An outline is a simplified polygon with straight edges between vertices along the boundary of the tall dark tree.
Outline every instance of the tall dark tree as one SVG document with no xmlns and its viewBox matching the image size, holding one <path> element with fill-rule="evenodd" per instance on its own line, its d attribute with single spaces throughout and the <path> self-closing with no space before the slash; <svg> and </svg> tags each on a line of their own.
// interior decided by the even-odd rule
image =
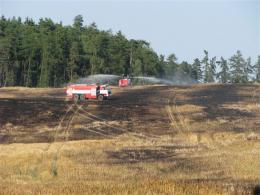
<svg viewBox="0 0 260 195">
<path fill-rule="evenodd" d="M 80 61 L 80 51 L 79 47 L 78 42 L 72 42 L 72 44 L 69 52 L 68 67 L 67 66 L 69 75 L 69 81 L 73 81 L 74 80 L 78 77 L 77 74 L 78 69 Z"/>
<path fill-rule="evenodd" d="M 82 42 L 84 50 L 84 52 L 88 55 L 86 56 L 89 62 L 89 67 L 86 73 L 87 74 L 93 74 L 100 73 L 100 69 L 99 68 L 100 64 L 102 64 L 102 60 L 100 54 L 102 48 L 101 47 L 101 37 L 100 32 L 94 24 L 91 24 L 88 28 L 84 29 L 82 36 Z"/>
<path fill-rule="evenodd" d="M 128 42 L 124 35 L 123 35 L 121 31 L 119 31 L 115 36 L 111 36 L 112 38 L 107 37 L 108 41 L 108 46 L 107 61 L 109 61 L 109 63 L 106 69 L 109 69 L 109 73 L 119 74 L 123 74 L 122 73 L 126 75 L 130 73 L 130 69 L 129 56 L 131 51 L 128 50 L 130 50 Z"/>
<path fill-rule="evenodd" d="M 199 59 L 197 58 L 195 59 L 194 60 L 194 61 L 192 65 L 192 72 L 191 74 L 192 78 L 199 82 L 203 81 L 202 80 L 202 76 L 201 63 Z"/>
<path fill-rule="evenodd" d="M 7 75 L 8 70 L 9 58 L 9 54 L 8 47 L 9 49 L 9 44 L 7 40 L 7 38 L 3 37 L 0 40 L 0 86 L 6 86 L 7 80 L 8 73 Z"/>
<path fill-rule="evenodd" d="M 260 54 L 257 59 L 257 61 L 254 67 L 255 71 L 255 81 L 259 83 L 260 83 Z"/>
<path fill-rule="evenodd" d="M 165 73 L 166 64 L 164 55 L 160 55 L 159 57 L 159 61 L 156 67 L 157 76 L 161 78 L 163 78 L 165 76 L 166 72 Z"/>
<path fill-rule="evenodd" d="M 233 83 L 243 83 L 247 82 L 247 80 L 245 76 L 245 72 L 246 62 L 243 57 L 241 52 L 238 50 L 235 55 L 232 56 L 229 60 L 229 62 L 231 70 L 231 79 Z"/>
<path fill-rule="evenodd" d="M 141 40 L 131 40 L 130 43 L 130 59 L 129 59 L 131 67 L 131 71 L 134 76 L 138 76 L 142 75 L 147 76 L 154 75 L 156 70 L 157 62 L 158 64 L 159 59 L 156 53 L 150 48 L 150 44 L 145 41 Z"/>
<path fill-rule="evenodd" d="M 246 63 L 244 69 L 244 78 L 245 82 L 248 82 L 253 80 L 252 78 L 253 70 L 254 72 L 254 67 L 251 62 L 251 58 L 249 58 L 251 57 L 247 58 Z"/>
<path fill-rule="evenodd" d="M 54 39 L 55 43 L 54 45 L 55 47 L 54 52 L 53 54 L 56 59 L 56 61 L 54 65 L 52 82 L 54 87 L 60 86 L 66 82 L 68 77 L 68 76 L 66 73 L 66 69 L 68 66 L 68 60 L 67 56 L 69 56 L 69 50 L 70 52 L 69 44 L 68 31 L 65 27 L 64 29 L 61 24 L 57 24 L 56 27 L 54 34 L 55 40 Z"/>
<path fill-rule="evenodd" d="M 220 67 L 221 69 L 219 73 L 218 74 L 218 78 L 220 79 L 221 83 L 226 83 L 228 82 L 230 78 L 229 69 L 228 65 L 227 60 L 226 60 L 222 57 L 221 56 L 220 63 Z"/>
<path fill-rule="evenodd" d="M 208 78 L 207 82 L 213 82 L 215 81 L 216 71 L 216 57 L 214 57 L 210 59 L 210 61 L 208 73 Z"/>
<path fill-rule="evenodd" d="M 177 58 L 175 54 L 170 54 L 167 59 L 166 64 L 165 70 L 166 74 L 166 77 L 170 79 L 177 73 L 179 66 L 177 62 Z"/>
<path fill-rule="evenodd" d="M 77 15 L 74 19 L 73 27 L 76 29 L 81 29 L 83 27 L 83 23 L 84 21 L 82 15 Z"/>
<path fill-rule="evenodd" d="M 202 62 L 202 63 L 204 66 L 204 82 L 206 83 L 210 81 L 210 67 L 209 60 L 208 51 L 204 50 L 204 53 L 205 55 L 201 62 Z"/>
<path fill-rule="evenodd" d="M 40 71 L 39 84 L 42 87 L 53 86 L 53 73 L 57 60 L 55 56 L 54 55 L 56 51 L 55 50 L 55 34 L 54 32 L 56 27 L 55 25 L 51 19 L 46 18 L 44 19 L 40 19 L 39 26 L 40 35 L 41 55 Z"/>
<path fill-rule="evenodd" d="M 179 64 L 178 72 L 182 74 L 188 75 L 188 76 L 192 77 L 192 64 L 191 66 L 188 62 L 184 61 Z"/>
</svg>

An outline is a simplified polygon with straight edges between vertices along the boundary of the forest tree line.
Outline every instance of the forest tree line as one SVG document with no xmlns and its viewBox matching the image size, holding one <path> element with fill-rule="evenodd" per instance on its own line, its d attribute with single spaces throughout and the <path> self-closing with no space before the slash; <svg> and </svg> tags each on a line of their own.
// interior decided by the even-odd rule
<svg viewBox="0 0 260 195">
<path fill-rule="evenodd" d="M 84 26 L 83 16 L 79 15 L 74 18 L 73 26 L 65 26 L 61 23 L 54 23 L 51 19 L 43 18 L 37 23 L 28 17 L 23 22 L 21 18 L 15 18 L 8 19 L 2 16 L 0 20 L 0 86 L 52 87 L 57 87 L 61 86 L 65 83 L 72 82 L 79 78 L 95 74 L 109 74 L 139 76 L 152 76 L 170 79 L 176 74 L 182 74 L 190 77 L 199 82 L 207 83 L 211 82 L 232 83 L 237 83 L 260 82 L 260 56 L 258 56 L 257 62 L 253 64 L 250 57 L 245 60 L 240 51 L 238 51 L 228 59 L 213 57 L 209 57 L 208 51 L 204 50 L 204 56 L 202 59 L 196 58 L 193 63 L 184 62 L 178 62 L 177 57 L 173 54 L 166 57 L 162 55 L 158 55 L 150 46 L 148 42 L 144 40 L 128 40 L 120 31 L 114 34 L 110 30 L 106 31 L 98 29 L 95 23 Z"/>
</svg>

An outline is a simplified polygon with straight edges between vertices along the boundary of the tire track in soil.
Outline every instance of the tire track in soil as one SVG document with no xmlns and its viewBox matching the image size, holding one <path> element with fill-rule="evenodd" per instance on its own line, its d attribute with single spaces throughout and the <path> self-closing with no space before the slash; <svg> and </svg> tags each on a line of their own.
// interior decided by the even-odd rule
<svg viewBox="0 0 260 195">
<path fill-rule="evenodd" d="M 174 104 L 171 102 L 171 98 L 168 99 L 168 104 L 166 109 L 170 122 L 171 126 L 175 129 L 176 128 L 178 132 L 179 132 L 181 128 L 179 126 L 175 117 L 175 116 L 172 111 L 172 108 Z"/>
<path fill-rule="evenodd" d="M 98 121 L 103 123 L 101 124 L 107 127 L 111 128 L 117 131 L 124 132 L 128 132 L 130 131 L 117 127 L 113 126 L 108 124 L 108 121 L 93 114 L 87 111 L 82 108 L 79 109 L 85 114 L 80 113 L 81 116 L 88 119 L 94 121 Z"/>
<path fill-rule="evenodd" d="M 87 111 L 82 108 L 79 109 L 83 112 L 84 112 L 84 114 L 80 113 L 79 114 L 83 117 L 87 119 L 89 119 L 93 121 L 98 121 L 103 123 L 101 124 L 112 129 L 116 131 L 119 131 L 123 133 L 130 133 L 130 132 L 135 136 L 139 138 L 141 137 L 152 138 L 160 138 L 160 136 L 150 133 L 142 133 L 142 135 L 139 134 L 135 132 L 129 131 L 129 130 L 114 126 L 113 126 L 107 123 L 109 122 L 109 121 L 105 119 L 95 115 Z M 112 133 L 108 136 L 110 136 L 117 135 Z M 101 129 L 101 130 L 106 132 L 106 131 Z"/>
<path fill-rule="evenodd" d="M 71 104 L 68 108 L 65 113 L 61 118 L 59 121 L 58 125 L 56 125 L 56 127 L 54 129 L 54 137 L 52 142 L 50 142 L 44 150 L 44 151 L 48 151 L 52 144 L 56 142 L 58 137 L 58 131 L 62 128 L 63 124 L 64 121 L 68 121 L 68 120 L 71 116 L 71 114 L 69 114 L 72 110 L 75 105 L 73 104 Z"/>
<path fill-rule="evenodd" d="M 167 111 L 171 126 L 175 129 L 176 129 L 178 133 L 183 133 L 187 130 L 184 129 L 186 125 L 184 125 L 183 120 L 183 118 L 178 110 L 176 102 L 176 94 L 174 93 L 170 93 L 170 96 L 168 98 L 168 104 L 166 110 Z M 175 110 L 175 112 L 174 113 L 172 109 L 173 106 Z"/>
<path fill-rule="evenodd" d="M 52 145 L 56 142 L 57 142 L 58 137 L 59 133 L 58 135 L 59 130 L 64 129 L 61 133 L 64 133 L 65 130 L 66 137 L 65 138 L 67 141 L 68 137 L 68 132 L 71 122 L 72 122 L 75 115 L 77 111 L 78 110 L 74 111 L 75 104 L 71 104 L 67 109 L 65 113 L 61 118 L 59 121 L 58 125 L 54 128 L 55 133 L 53 141 L 47 145 L 47 147 L 43 149 L 42 156 L 38 163 L 38 165 L 36 165 L 37 169 L 41 166 L 45 158 L 45 156 L 48 151 Z M 63 145 L 61 145 L 57 150 L 53 158 L 51 165 L 52 167 L 55 166 L 58 159 L 58 154 Z M 62 124 L 65 123 L 65 125 Z M 65 126 L 65 128 L 62 127 Z M 72 113 L 69 112 L 71 112 L 72 110 Z"/>
<path fill-rule="evenodd" d="M 258 103 L 258 99 L 260 98 L 259 94 L 260 92 L 260 88 L 256 88 L 252 93 L 251 101 L 255 103 L 256 105 Z"/>
<path fill-rule="evenodd" d="M 65 135 L 65 139 L 62 143 L 57 149 L 54 155 L 53 156 L 51 164 L 51 169 L 50 171 L 53 176 L 57 176 L 58 172 L 57 171 L 57 162 L 59 158 L 58 157 L 60 154 L 60 152 L 63 146 L 67 143 L 69 136 L 69 131 L 72 123 L 79 110 L 81 107 L 78 106 L 76 102 L 75 106 L 76 104 L 76 110 L 74 110 L 74 112 L 70 115 L 65 128 L 64 132 L 66 136 Z M 60 122 L 60 126 L 62 126 L 61 124 Z M 64 121 L 63 119 L 62 123 Z"/>
<path fill-rule="evenodd" d="M 61 118 L 58 124 L 55 128 L 55 130 L 54 141 L 48 144 L 48 146 L 44 149 L 43 156 L 41 162 L 43 162 L 44 156 L 46 152 L 50 149 L 51 145 L 57 141 L 59 134 L 60 129 L 64 129 L 61 133 L 65 133 L 65 141 L 59 146 L 57 150 L 53 156 L 51 164 L 51 169 L 57 169 L 57 163 L 60 152 L 66 141 L 68 141 L 69 137 L 69 131 L 72 123 L 76 115 L 78 115 L 85 118 L 90 120 L 91 121 L 95 121 L 102 122 L 101 124 L 101 128 L 95 127 L 95 129 L 86 128 L 85 130 L 108 138 L 112 138 L 115 134 L 113 132 L 109 134 L 104 133 L 109 131 L 103 129 L 104 126 L 123 133 L 126 133 L 131 131 L 122 128 L 113 126 L 109 124 L 108 125 L 108 120 L 105 119 L 95 115 L 89 112 L 82 108 L 82 104 L 81 106 L 76 103 L 72 103 L 68 108 L 65 113 Z M 173 98 L 169 98 L 168 105 L 169 109 L 168 110 L 168 114 L 171 122 L 175 121 L 177 117 L 173 113 L 171 109 L 170 109 L 173 104 L 176 108 L 176 98 L 174 95 L 174 100 L 172 103 L 171 100 Z M 137 133 L 133 132 L 130 132 L 134 134 L 133 135 L 139 138 L 159 138 L 162 137 L 151 133 L 142 133 L 141 135 Z M 89 105 L 87 104 L 83 104 L 87 106 Z M 183 127 L 179 128 L 177 129 L 182 129 Z"/>
<path fill-rule="evenodd" d="M 58 135 L 57 131 L 58 133 L 59 128 L 62 128 L 62 124 L 65 120 L 66 125 L 64 132 L 66 134 L 65 141 L 59 146 L 57 150 L 53 156 L 51 164 L 51 172 L 53 176 L 56 176 L 58 174 L 57 171 L 57 165 L 58 157 L 62 148 L 68 140 L 69 136 L 69 131 L 72 123 L 74 119 L 77 114 L 81 116 L 86 116 L 78 112 L 81 110 L 86 112 L 84 113 L 88 113 L 93 118 L 89 117 L 87 117 L 93 121 L 97 121 L 97 119 L 102 119 L 86 111 L 82 108 L 82 104 L 81 106 L 76 103 L 70 106 L 64 116 L 60 121 L 56 130 L 55 135 L 55 142 L 57 139 Z M 109 138 L 113 135 L 108 134 L 104 134 L 96 130 L 92 130 L 88 128 L 87 129 L 83 129 L 86 130 Z M 71 115 L 69 115 L 68 114 L 73 108 L 74 111 Z M 106 132 L 106 131 L 100 128 L 95 128 L 101 131 Z M 68 119 L 67 124 L 65 119 L 68 117 Z M 76 110 L 75 111 L 74 108 L 75 106 L 76 108 Z M 108 125 L 111 127 L 113 126 Z M 85 105 L 89 106 L 86 104 L 85 104 Z"/>
</svg>

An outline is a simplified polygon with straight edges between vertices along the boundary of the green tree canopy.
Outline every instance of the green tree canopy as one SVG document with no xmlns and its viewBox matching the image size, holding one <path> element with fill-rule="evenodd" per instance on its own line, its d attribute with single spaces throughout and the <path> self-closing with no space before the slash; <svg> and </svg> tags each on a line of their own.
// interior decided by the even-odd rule
<svg viewBox="0 0 260 195">
<path fill-rule="evenodd" d="M 137 76 L 154 76 L 164 78 L 172 79 L 183 76 L 201 82 L 215 82 L 216 76 L 224 83 L 230 80 L 235 83 L 243 83 L 255 80 L 259 82 L 260 74 L 260 56 L 255 66 L 252 66 L 251 58 L 244 59 L 240 51 L 239 51 L 227 61 L 222 58 L 217 68 L 216 57 L 209 58 L 208 51 L 204 50 L 205 57 L 200 61 L 197 57 L 191 65 L 185 61 L 178 63 L 177 58 L 175 54 L 171 54 L 166 57 L 156 53 L 147 41 L 143 40 L 127 39 L 121 31 L 114 33 L 110 30 L 100 30 L 95 23 L 84 25 L 84 20 L 81 15 L 77 15 L 74 19 L 73 24 L 68 26 L 53 22 L 50 18 L 41 18 L 36 22 L 30 18 L 26 18 L 23 22 L 21 18 L 5 18 L 3 15 L 0 19 L 0 86 L 10 86 L 15 85 L 31 87 L 56 87 L 61 86 L 65 83 L 72 82 L 78 78 L 93 74 L 109 74 Z"/>
</svg>

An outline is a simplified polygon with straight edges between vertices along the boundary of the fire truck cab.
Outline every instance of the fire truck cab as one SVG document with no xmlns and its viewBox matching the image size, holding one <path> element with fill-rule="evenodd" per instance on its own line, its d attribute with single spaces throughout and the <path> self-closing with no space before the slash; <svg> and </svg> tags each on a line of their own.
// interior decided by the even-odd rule
<svg viewBox="0 0 260 195">
<path fill-rule="evenodd" d="M 97 99 L 100 101 L 102 101 L 111 97 L 112 93 L 111 89 L 106 85 L 102 85 L 92 84 L 91 85 L 85 84 L 70 84 L 72 85 L 68 85 L 66 92 L 68 97 L 74 98 L 72 99 L 75 101 L 79 101 L 77 100 L 83 101 L 89 99 Z"/>
</svg>

